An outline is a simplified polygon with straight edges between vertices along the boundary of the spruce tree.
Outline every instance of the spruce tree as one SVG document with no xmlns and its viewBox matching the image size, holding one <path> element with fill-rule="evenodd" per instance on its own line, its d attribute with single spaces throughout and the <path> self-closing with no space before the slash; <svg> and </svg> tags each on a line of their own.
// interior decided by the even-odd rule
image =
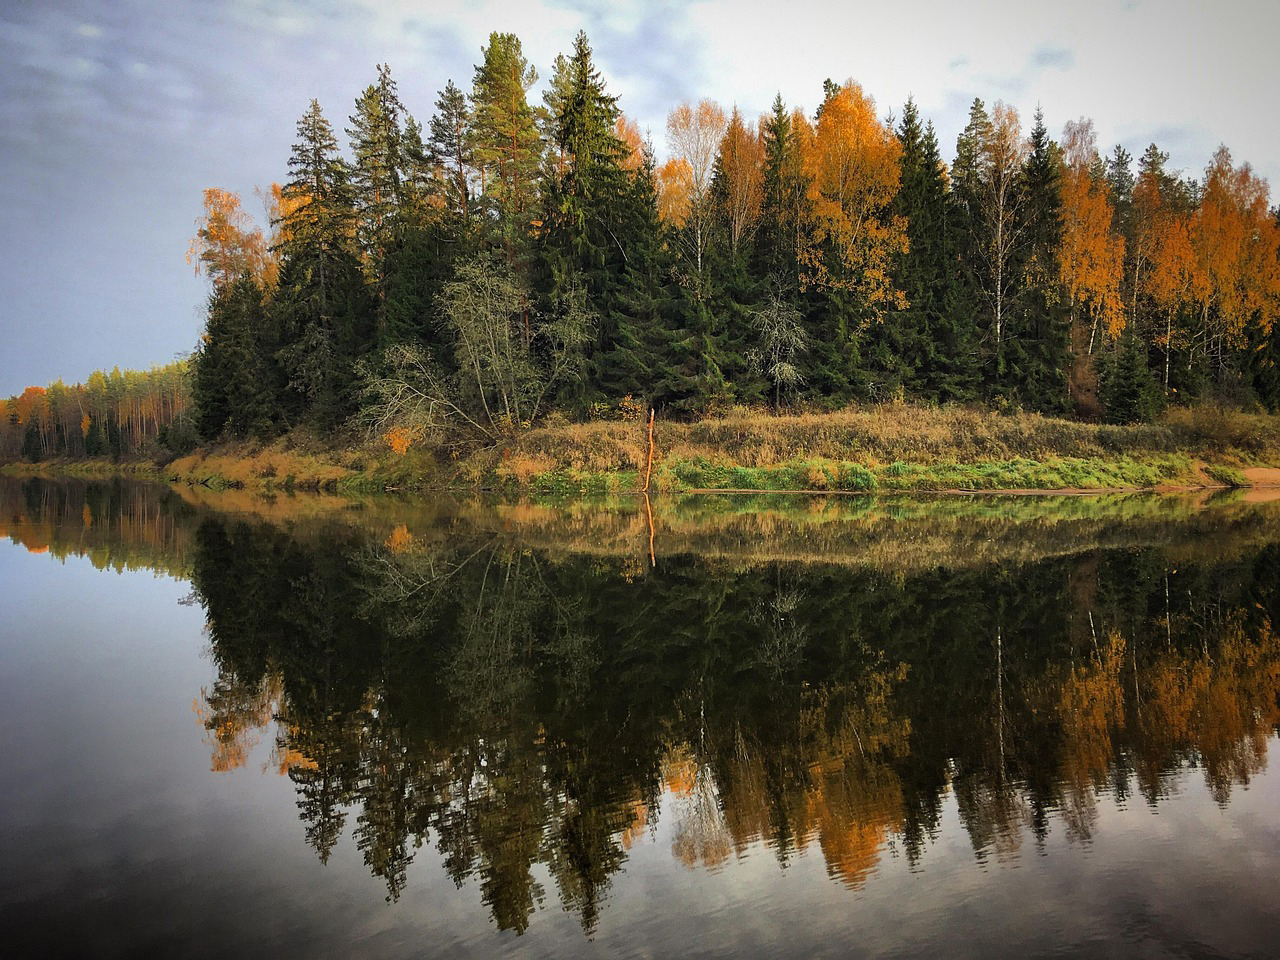
<svg viewBox="0 0 1280 960">
<path fill-rule="evenodd" d="M 756 247 L 757 272 L 774 279 L 794 295 L 798 290 L 797 248 L 801 213 L 804 204 L 805 186 L 791 117 L 779 93 L 775 98 L 770 112 L 764 119 L 762 131 L 765 158 L 761 220 Z"/>
<path fill-rule="evenodd" d="M 378 64 L 378 82 L 368 86 L 358 98 L 347 130 L 353 157 L 349 179 L 352 200 L 355 211 L 357 239 L 366 261 L 375 264 L 381 252 L 386 249 L 396 213 L 402 200 L 403 156 L 402 108 L 395 83 L 387 66 Z"/>
<path fill-rule="evenodd" d="M 894 211 L 907 220 L 909 251 L 898 260 L 894 284 L 905 293 L 910 306 L 890 314 L 873 332 L 871 359 L 888 387 L 900 385 L 909 393 L 933 399 L 972 399 L 976 390 L 975 331 L 971 312 L 963 308 L 956 268 L 957 244 L 952 221 L 947 182 L 932 124 L 922 126 L 915 103 L 908 99 L 896 132 L 902 147 L 900 158 L 901 180 Z"/>
<path fill-rule="evenodd" d="M 620 205 L 619 227 L 628 249 L 615 296 L 610 300 L 607 321 L 613 335 L 600 352 L 593 369 L 602 395 L 612 398 L 632 397 L 648 405 L 662 407 L 681 399 L 680 379 L 671 362 L 673 332 L 674 295 L 670 278 L 670 249 L 665 240 L 665 230 L 658 216 L 656 179 L 652 151 L 646 150 L 641 168 L 637 170 L 627 186 Z"/>
<path fill-rule="evenodd" d="M 1023 199 L 1018 212 L 1024 243 L 1015 266 L 1022 272 L 1011 310 L 1020 333 L 1011 340 L 1007 381 L 1026 406 L 1046 412 L 1065 412 L 1068 404 L 1067 373 L 1070 366 L 1070 324 L 1066 300 L 1060 288 L 1058 260 L 1062 238 L 1061 199 L 1062 160 L 1060 148 L 1048 136 L 1041 111 L 1037 110 L 1021 181 Z"/>
<path fill-rule="evenodd" d="M 598 400 L 605 389 L 603 368 L 611 364 L 606 358 L 616 347 L 619 320 L 617 300 L 620 283 L 631 252 L 624 212 L 628 175 L 621 166 L 627 150 L 615 132 L 619 113 L 615 98 L 606 92 L 585 34 L 577 34 L 572 55 L 557 62 L 556 81 L 547 99 L 548 113 L 547 127 L 552 137 L 553 163 L 544 175 L 542 233 L 538 251 L 548 309 L 553 311 L 569 296 L 584 296 L 586 309 L 596 317 L 595 341 L 585 353 L 584 375 L 571 383 L 564 399 L 579 407 Z"/>
<path fill-rule="evenodd" d="M 298 123 L 298 135 L 289 162 L 291 177 L 284 190 L 285 204 L 279 249 L 282 259 L 278 289 L 269 312 L 280 345 L 277 357 L 287 389 L 281 403 L 291 421 L 307 416 L 321 426 L 332 426 L 355 410 L 355 365 L 373 346 L 375 307 L 367 295 L 359 260 L 352 239 L 355 213 L 352 205 L 347 168 L 338 152 L 337 141 L 316 100 Z"/>
<path fill-rule="evenodd" d="M 403 109 L 389 67 L 378 64 L 378 82 L 367 87 L 357 100 L 347 131 L 354 160 L 350 169 L 350 191 L 355 214 L 356 238 L 365 275 L 377 301 L 377 326 L 380 337 L 385 339 L 385 304 L 388 279 L 386 265 L 388 255 L 395 245 L 399 225 L 398 218 L 403 201 L 404 151 L 402 124 Z"/>
<path fill-rule="evenodd" d="M 1099 397 L 1102 401 L 1107 422 L 1119 424 L 1150 421 L 1158 414 L 1163 404 L 1163 395 L 1156 377 L 1148 365 L 1145 347 L 1130 328 L 1120 338 L 1113 348 L 1105 351 L 1102 356 Z"/>
<path fill-rule="evenodd" d="M 262 290 L 247 273 L 233 282 L 217 288 L 211 297 L 205 334 L 193 360 L 193 398 L 196 410 L 196 428 L 201 440 L 210 441 L 224 434 L 236 437 L 271 435 L 277 400 L 271 389 L 270 358 L 264 339 L 266 325 Z"/>
</svg>

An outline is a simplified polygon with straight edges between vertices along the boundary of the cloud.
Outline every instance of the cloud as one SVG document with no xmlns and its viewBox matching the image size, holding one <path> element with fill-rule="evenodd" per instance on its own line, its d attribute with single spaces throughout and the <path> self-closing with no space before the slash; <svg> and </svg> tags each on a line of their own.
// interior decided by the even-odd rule
<svg viewBox="0 0 1280 960">
<path fill-rule="evenodd" d="M 1034 50 L 1029 61 L 1032 68 L 1043 69 L 1053 68 L 1067 70 L 1075 66 L 1076 58 L 1073 51 L 1065 47 L 1043 46 Z"/>
<path fill-rule="evenodd" d="M 1027 116 L 1040 103 L 1054 132 L 1067 117 L 1092 116 L 1103 152 L 1119 141 L 1137 156 L 1152 139 L 1171 154 L 1170 167 L 1198 173 L 1221 141 L 1273 179 L 1280 174 L 1280 132 L 1267 122 L 1280 73 L 1270 48 L 1280 29 L 1280 4 L 1225 0 L 1211 7 L 1195 0 L 1132 4 L 1095 0 L 1053 5 L 993 0 L 963 12 L 934 0 L 904 0 L 878 5 L 791 0 L 780 10 L 774 0 L 521 0 L 111 0 L 10 0 L 0 5 L 0 201 L 8 228 L 0 238 L 0 343 L 18 345 L 14 329 L 43 329 L 36 343 L 62 343 L 48 376 L 88 374 L 92 361 L 147 365 L 193 343 L 203 289 L 181 262 L 203 186 L 220 185 L 249 197 L 254 186 L 282 178 L 297 118 L 315 96 L 339 132 L 377 63 L 391 64 L 405 105 L 425 124 L 447 79 L 466 89 L 491 31 L 513 32 L 542 76 L 585 28 L 609 89 L 663 150 L 666 112 L 679 101 L 710 97 L 750 115 L 765 111 L 779 91 L 788 105 L 814 109 L 825 77 L 857 79 L 876 100 L 881 115 L 899 111 L 909 94 L 936 128 L 946 156 L 965 123 L 971 99 L 1005 99 Z M 45 376 L 28 347 L 0 350 L 0 395 Z"/>
</svg>

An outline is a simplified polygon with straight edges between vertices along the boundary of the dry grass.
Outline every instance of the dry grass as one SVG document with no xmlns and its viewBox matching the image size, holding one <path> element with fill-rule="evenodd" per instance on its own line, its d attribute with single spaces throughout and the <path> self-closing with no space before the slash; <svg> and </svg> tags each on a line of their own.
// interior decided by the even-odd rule
<svg viewBox="0 0 1280 960">
<path fill-rule="evenodd" d="M 1029 414 L 1006 415 L 973 408 L 890 404 L 836 412 L 778 416 L 756 411 L 738 411 L 728 416 L 691 423 L 660 422 L 656 431 L 658 476 L 668 486 L 694 485 L 694 472 L 767 471 L 771 476 L 741 486 L 785 489 L 850 489 L 832 477 L 842 464 L 875 472 L 882 486 L 905 488 L 933 486 L 932 474 L 953 474 L 977 466 L 1018 467 L 1006 478 L 1013 487 L 1040 481 L 1057 486 L 1138 486 L 1193 481 L 1190 461 L 1203 458 L 1228 467 L 1280 462 L 1280 418 L 1236 413 L 1208 407 L 1176 411 L 1160 423 L 1129 426 L 1090 424 Z M 467 483 L 486 476 L 524 487 L 551 473 L 575 476 L 643 471 L 647 447 L 643 423 L 603 422 L 538 429 L 516 438 L 500 452 L 473 458 L 465 475 Z M 994 474 L 969 483 L 959 476 L 944 484 L 992 488 L 1002 482 Z M 731 479 L 710 486 L 735 486 Z"/>
</svg>

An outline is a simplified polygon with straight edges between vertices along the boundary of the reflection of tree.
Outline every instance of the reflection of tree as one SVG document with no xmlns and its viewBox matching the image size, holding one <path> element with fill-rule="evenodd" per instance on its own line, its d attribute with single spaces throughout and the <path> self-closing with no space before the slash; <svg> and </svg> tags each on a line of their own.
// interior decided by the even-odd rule
<svg viewBox="0 0 1280 960">
<path fill-rule="evenodd" d="M 210 688 L 202 688 L 200 696 L 193 704 L 193 711 L 206 731 L 205 741 L 212 749 L 211 771 L 226 772 L 243 766 L 271 720 L 281 694 L 280 678 L 277 674 L 259 678 L 249 683 L 242 681 L 232 670 L 223 670 Z"/>
<path fill-rule="evenodd" d="M 620 561 L 530 552 L 494 539 L 446 543 L 405 525 L 362 538 L 337 529 L 290 535 L 272 527 L 208 522 L 196 532 L 195 581 L 207 611 L 219 678 L 205 698 L 212 733 L 225 728 L 228 764 L 275 711 L 277 764 L 294 780 L 308 840 L 326 860 L 348 822 L 367 865 L 395 898 L 410 881 L 413 852 L 431 840 L 456 883 L 475 882 L 500 929 L 523 931 L 547 894 L 534 877 L 544 868 L 559 900 L 592 932 L 629 851 L 662 816 L 669 820 L 673 855 L 691 867 L 720 868 L 754 843 L 768 843 L 784 866 L 797 851 L 820 851 L 832 876 L 854 888 L 868 883 L 889 843 L 899 841 L 913 860 L 925 856 L 949 790 L 978 856 L 1007 857 L 1060 824 L 1072 840 L 1090 837 L 1101 793 L 1127 790 L 1130 778 L 1153 803 L 1186 765 L 1197 764 L 1220 800 L 1258 771 L 1279 712 L 1280 645 L 1271 626 L 1280 608 L 1279 548 L 1174 569 L 1159 552 L 1093 553 L 976 572 L 933 570 L 909 576 L 790 564 L 749 566 L 673 556 L 643 576 Z"/>
<path fill-rule="evenodd" d="M 1115 739 L 1124 722 L 1124 697 L 1122 672 L 1126 650 L 1125 639 L 1114 629 L 1089 654 L 1083 663 L 1072 663 L 1064 678 L 1054 678 L 1062 726 L 1063 744 L 1062 776 L 1067 795 L 1063 811 L 1071 834 L 1084 839 L 1090 838 L 1096 815 L 1096 792 L 1106 785 L 1115 758 Z"/>
<path fill-rule="evenodd" d="M 720 806 L 720 800 L 714 776 L 708 767 L 699 763 L 685 750 L 678 747 L 669 754 L 664 763 L 664 779 L 674 801 L 672 812 L 676 822 L 672 852 L 686 866 L 702 865 L 714 868 L 727 860 L 731 850 L 732 835 Z"/>
</svg>

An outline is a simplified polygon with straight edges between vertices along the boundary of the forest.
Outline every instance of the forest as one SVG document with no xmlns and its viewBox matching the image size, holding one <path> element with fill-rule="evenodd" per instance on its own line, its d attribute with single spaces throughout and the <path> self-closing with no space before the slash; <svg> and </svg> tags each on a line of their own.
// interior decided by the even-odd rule
<svg viewBox="0 0 1280 960">
<path fill-rule="evenodd" d="M 707 99 L 676 105 L 667 116 L 663 158 L 608 91 L 584 33 L 555 61 L 543 87 L 514 34 L 493 33 L 466 92 L 450 80 L 424 126 L 402 104 L 390 67 L 380 65 L 343 126 L 348 149 L 316 100 L 300 117 L 284 183 L 262 191 L 267 227 L 258 225 L 231 191 L 208 189 L 187 260 L 211 282 L 205 330 L 188 361 L 139 374 L 95 374 L 86 385 L 33 388 L 10 400 L 0 428 L 0 459 L 129 454 L 149 442 L 179 452 L 226 438 L 272 438 L 302 425 L 328 437 L 360 431 L 400 452 L 415 444 L 497 443 L 537 423 L 628 417 L 651 408 L 668 419 L 695 419 L 733 409 L 813 411 L 905 399 L 928 404 L 973 404 L 1121 423 L 1155 419 L 1166 406 L 1209 401 L 1247 410 L 1279 408 L 1280 212 L 1271 208 L 1268 183 L 1220 146 L 1198 177 L 1173 170 L 1155 143 L 1136 159 L 1120 145 L 1103 155 L 1089 119 L 1068 120 L 1055 140 L 1039 110 L 1027 123 L 1010 104 L 975 99 L 950 162 L 913 101 L 886 111 L 856 81 L 824 81 L 816 110 L 782 102 L 757 119 Z"/>
</svg>

